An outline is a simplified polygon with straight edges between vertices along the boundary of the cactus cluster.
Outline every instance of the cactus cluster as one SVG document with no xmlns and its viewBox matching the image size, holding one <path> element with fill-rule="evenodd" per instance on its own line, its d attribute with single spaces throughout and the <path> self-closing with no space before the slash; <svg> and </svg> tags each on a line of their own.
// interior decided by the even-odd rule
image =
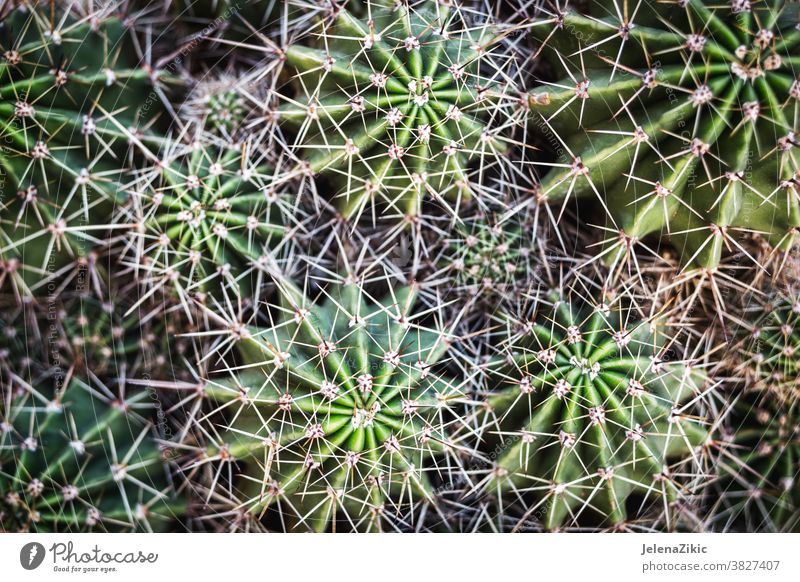
<svg viewBox="0 0 800 582">
<path fill-rule="evenodd" d="M 800 531 L 798 400 L 800 173 L 797 156 L 800 107 L 800 12 L 788 2 L 675 0 L 549 2 L 440 0 L 104 0 L 100 2 L 17 1 L 0 6 L 0 530 L 16 532 L 263 531 L 293 532 Z"/>
</svg>

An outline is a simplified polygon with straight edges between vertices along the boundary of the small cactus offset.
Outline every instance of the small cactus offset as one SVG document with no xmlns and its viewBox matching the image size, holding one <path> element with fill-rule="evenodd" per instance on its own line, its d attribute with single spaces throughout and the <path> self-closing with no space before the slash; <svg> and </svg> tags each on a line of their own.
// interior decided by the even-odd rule
<svg viewBox="0 0 800 582">
<path fill-rule="evenodd" d="M 662 496 L 672 498 L 682 493 L 670 472 L 671 463 L 692 457 L 707 435 L 702 423 L 685 403 L 700 394 L 704 375 L 681 362 L 664 361 L 670 352 L 657 321 L 638 321 L 630 311 L 600 304 L 593 311 L 551 295 L 552 304 L 538 304 L 531 318 L 509 318 L 501 332 L 498 357 L 487 362 L 485 441 L 500 451 L 484 490 L 510 500 L 522 495 L 533 499 L 525 517 L 536 516 L 546 529 L 593 524 L 607 527 L 624 523 L 639 506 Z"/>
<path fill-rule="evenodd" d="M 473 167 L 494 165 L 506 149 L 496 129 L 509 121 L 521 98 L 501 72 L 503 66 L 493 61 L 492 51 L 502 36 L 490 21 L 470 24 L 480 14 L 452 9 L 449 3 L 428 0 L 408 4 L 372 0 L 357 14 L 344 7 L 308 33 L 303 44 L 293 43 L 286 50 L 285 59 L 294 77 L 280 96 L 279 120 L 294 134 L 293 152 L 305 163 L 296 171 L 321 175 L 333 185 L 336 205 L 347 218 L 356 217 L 378 204 L 383 214 L 401 219 L 420 215 L 423 200 L 452 201 L 457 210 L 460 201 L 473 196 Z"/>
<path fill-rule="evenodd" d="M 542 180 L 542 194 L 552 201 L 585 195 L 599 200 L 609 217 L 599 225 L 616 232 L 609 237 L 616 249 L 608 255 L 613 261 L 626 253 L 630 245 L 651 234 L 669 236 L 686 264 L 715 270 L 723 252 L 735 251 L 743 233 L 761 232 L 772 244 L 785 249 L 798 240 L 800 221 L 800 176 L 797 106 L 800 101 L 800 35 L 788 3 L 735 1 L 713 5 L 700 0 L 649 2 L 617 11 L 617 2 L 596 0 L 587 4 L 588 13 L 582 15 L 573 5 L 558 11 L 537 30 L 544 43 L 542 53 L 560 79 L 532 93 L 550 99 L 549 105 L 538 108 L 548 132 L 556 134 L 560 158 Z"/>
<path fill-rule="evenodd" d="M 441 372 L 442 363 L 447 357 L 449 342 L 447 331 L 424 325 L 424 315 L 415 310 L 417 291 L 414 287 L 393 287 L 382 300 L 372 297 L 364 280 L 349 274 L 323 285 L 318 300 L 311 299 L 290 282 L 281 282 L 281 303 L 274 306 L 274 324 L 269 328 L 252 328 L 240 333 L 239 345 L 244 365 L 228 377 L 210 378 L 205 385 L 205 397 L 230 415 L 229 425 L 215 420 L 223 442 L 206 450 L 201 462 L 222 461 L 235 462 L 236 487 L 245 497 L 240 506 L 259 518 L 273 508 L 284 527 L 296 531 L 374 531 L 399 528 L 406 515 L 433 501 L 435 480 L 446 478 L 456 446 L 452 431 L 461 428 L 457 412 L 466 399 L 456 382 Z"/>
<path fill-rule="evenodd" d="M 533 282 L 538 270 L 535 259 L 537 253 L 541 252 L 542 241 L 538 237 L 533 221 L 524 213 L 517 213 L 505 221 L 499 216 L 480 213 L 475 217 L 467 218 L 455 228 L 456 233 L 438 259 L 436 276 L 445 278 L 456 293 L 487 298 L 504 298 L 516 302 L 515 292 L 524 291 Z"/>
</svg>

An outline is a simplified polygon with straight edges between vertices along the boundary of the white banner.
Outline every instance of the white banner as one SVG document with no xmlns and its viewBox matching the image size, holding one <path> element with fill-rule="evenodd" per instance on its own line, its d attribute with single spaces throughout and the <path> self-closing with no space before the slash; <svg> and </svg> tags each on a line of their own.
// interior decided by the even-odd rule
<svg viewBox="0 0 800 582">
<path fill-rule="evenodd" d="M 717 535 L 681 534 L 528 534 L 510 535 L 488 534 L 351 535 L 335 534 L 114 534 L 36 535 L 8 534 L 0 536 L 0 576 L 1 581 L 102 579 L 115 582 L 151 580 L 212 581 L 265 580 L 385 581 L 506 580 L 551 580 L 556 581 L 612 579 L 616 582 L 631 580 L 731 580 L 800 581 L 800 535 L 735 534 Z"/>
</svg>

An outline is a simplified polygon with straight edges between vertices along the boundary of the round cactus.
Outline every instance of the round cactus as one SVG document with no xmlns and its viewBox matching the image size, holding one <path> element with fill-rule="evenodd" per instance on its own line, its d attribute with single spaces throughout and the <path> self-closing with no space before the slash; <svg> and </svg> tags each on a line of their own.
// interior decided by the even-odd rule
<svg viewBox="0 0 800 582">
<path fill-rule="evenodd" d="M 730 427 L 720 444 L 720 454 L 716 464 L 719 474 L 713 496 L 713 505 L 708 511 L 713 528 L 724 531 L 771 532 L 800 532 L 800 482 L 797 475 L 797 468 L 800 457 L 800 421 L 797 401 L 782 404 L 770 399 L 761 397 L 754 406 L 753 399 L 745 398 L 734 406 L 727 423 Z"/>
<path fill-rule="evenodd" d="M 671 354 L 656 323 L 635 320 L 632 313 L 602 305 L 591 312 L 553 297 L 553 307 L 538 303 L 531 318 L 506 320 L 499 356 L 486 364 L 488 375 L 486 442 L 494 447 L 495 466 L 485 488 L 487 492 L 496 492 L 501 499 L 533 499 L 525 517 L 537 517 L 547 529 L 588 524 L 607 526 L 624 522 L 635 505 L 661 496 L 672 497 L 680 494 L 669 469 L 673 462 L 691 457 L 695 447 L 703 442 L 707 433 L 684 402 L 699 393 L 704 376 L 682 363 L 663 361 Z M 499 440 L 490 436 L 499 432 Z"/>
<path fill-rule="evenodd" d="M 786 295 L 779 295 L 764 305 L 764 313 L 744 342 L 744 376 L 750 388 L 765 392 L 781 401 L 797 400 L 800 393 L 800 299 Z"/>
<path fill-rule="evenodd" d="M 0 130 L 5 144 L 0 150 L 0 188 L 2 215 L 0 222 L 0 262 L 27 283 L 34 283 L 65 262 L 86 255 L 108 226 L 113 205 L 121 201 L 119 184 L 126 150 L 139 114 L 140 98 L 156 78 L 155 74 L 139 67 L 127 57 L 131 52 L 123 24 L 114 18 L 74 19 L 68 15 L 53 25 L 49 14 L 18 8 L 2 21 L 4 33 L 0 42 Z"/>
<path fill-rule="evenodd" d="M 131 397 L 115 393 L 94 377 L 84 379 L 57 372 L 33 385 L 15 375 L 2 384 L 0 408 L 0 526 L 5 531 L 66 532 L 99 531 L 154 531 L 167 529 L 181 510 L 181 503 L 171 500 L 161 452 L 155 444 L 153 427 L 138 413 L 154 408 L 145 391 Z"/>
<path fill-rule="evenodd" d="M 453 454 L 455 443 L 450 430 L 460 428 L 456 411 L 465 400 L 454 381 L 439 372 L 448 350 L 447 332 L 425 327 L 421 315 L 415 314 L 416 288 L 396 288 L 381 301 L 372 298 L 361 280 L 351 276 L 325 286 L 319 299 L 312 300 L 288 282 L 281 284 L 282 302 L 274 307 L 274 327 L 240 331 L 239 347 L 245 366 L 230 376 L 206 382 L 204 396 L 231 415 L 221 443 L 206 450 L 201 462 L 236 461 L 235 486 L 242 508 L 257 516 L 280 514 L 281 527 L 294 530 L 375 531 L 402 520 L 401 515 L 433 500 L 435 478 L 447 478 L 449 463 L 443 457 Z"/>
<path fill-rule="evenodd" d="M 141 170 L 129 186 L 134 203 L 131 220 L 136 226 L 133 233 L 132 251 L 136 253 L 135 261 L 144 271 L 148 281 L 167 281 L 193 293 L 214 291 L 224 286 L 234 290 L 248 290 L 257 284 L 262 272 L 271 261 L 269 250 L 283 241 L 285 231 L 281 198 L 273 186 L 270 170 L 258 164 L 254 156 L 249 155 L 246 146 L 242 148 L 206 145 L 196 142 L 190 145 L 173 144 L 158 162 Z"/>
<path fill-rule="evenodd" d="M 293 82 L 282 90 L 279 118 L 295 135 L 293 150 L 305 163 L 299 171 L 322 175 L 334 185 L 339 208 L 347 218 L 359 216 L 366 207 L 380 202 L 391 216 L 418 216 L 423 199 L 460 199 L 472 196 L 470 164 L 489 164 L 505 149 L 492 126 L 492 118 L 508 115 L 507 106 L 519 107 L 519 95 L 508 89 L 505 73 L 489 74 L 483 69 L 492 69 L 492 48 L 500 37 L 489 22 L 470 25 L 466 13 L 450 9 L 447 4 L 428 0 L 412 5 L 379 1 L 370 1 L 362 18 L 346 8 L 339 9 L 332 20 L 325 20 L 305 37 L 305 44 L 295 43 L 286 48 L 286 61 L 294 74 Z"/>
<path fill-rule="evenodd" d="M 205 118 L 205 122 L 215 131 L 224 135 L 234 135 L 243 121 L 245 116 L 244 100 L 235 90 L 229 89 L 217 93 L 208 95 L 206 101 L 207 108 Z"/>
<path fill-rule="evenodd" d="M 519 213 L 507 220 L 482 213 L 475 217 L 466 219 L 456 227 L 456 236 L 450 240 L 437 261 L 439 268 L 436 274 L 447 277 L 449 282 L 459 293 L 466 292 L 472 294 L 492 297 L 499 296 L 515 300 L 514 292 L 526 288 L 531 283 L 536 272 L 534 256 L 540 245 L 535 226 L 524 214 Z"/>
<path fill-rule="evenodd" d="M 566 73 L 564 79 L 534 93 L 541 101 L 547 95 L 551 104 L 541 106 L 541 127 L 558 142 L 559 158 L 543 180 L 542 194 L 550 200 L 563 200 L 574 195 L 598 198 L 608 216 L 608 226 L 620 232 L 613 240 L 619 249 L 608 256 L 613 260 L 625 254 L 630 245 L 651 233 L 669 235 L 685 264 L 715 269 L 724 250 L 736 248 L 735 237 L 745 232 L 761 232 L 775 245 L 786 248 L 798 239 L 800 223 L 800 167 L 797 160 L 798 118 L 795 112 L 800 98 L 800 61 L 797 56 L 800 34 L 780 3 L 730 2 L 728 6 L 711 6 L 700 0 L 643 3 L 634 10 L 618 11 L 614 2 L 600 0 L 589 3 L 587 16 L 571 11 L 556 14 L 541 30 L 546 55 L 559 76 Z"/>
<path fill-rule="evenodd" d="M 247 110 L 245 100 L 236 78 L 225 76 L 199 82 L 183 106 L 182 112 L 186 118 L 214 136 L 223 138 L 228 141 L 237 141 L 240 134 L 240 129 L 247 115 Z"/>
</svg>

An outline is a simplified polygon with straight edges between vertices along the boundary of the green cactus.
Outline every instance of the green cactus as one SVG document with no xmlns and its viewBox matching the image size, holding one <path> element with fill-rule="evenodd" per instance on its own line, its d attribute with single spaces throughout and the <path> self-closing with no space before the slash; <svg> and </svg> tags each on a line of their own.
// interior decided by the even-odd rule
<svg viewBox="0 0 800 582">
<path fill-rule="evenodd" d="M 447 332 L 427 327 L 415 307 L 418 292 L 414 286 L 394 289 L 383 300 L 376 300 L 368 293 L 363 281 L 351 276 L 325 286 L 318 301 L 310 299 L 288 281 L 281 285 L 281 304 L 274 306 L 274 326 L 264 329 L 251 328 L 242 333 L 239 345 L 244 365 L 228 377 L 208 380 L 204 396 L 231 414 L 223 442 L 208 449 L 201 462 L 234 460 L 240 468 L 236 484 L 243 510 L 260 517 L 270 508 L 281 513 L 284 527 L 295 530 L 376 531 L 390 526 L 405 511 L 433 501 L 435 477 L 445 478 L 450 469 L 446 457 L 453 454 L 455 443 L 450 431 L 460 426 L 456 412 L 465 399 L 455 382 L 439 372 L 449 347 Z"/>
<path fill-rule="evenodd" d="M 448 283 L 453 285 L 458 292 L 492 297 L 499 296 L 516 301 L 515 292 L 526 289 L 532 281 L 536 271 L 534 256 L 541 244 L 532 220 L 523 213 L 518 213 L 506 221 L 481 213 L 475 217 L 466 219 L 456 227 L 456 236 L 450 240 L 437 261 L 439 268 L 437 274 L 448 278 Z"/>
<path fill-rule="evenodd" d="M 126 27 L 117 19 L 76 19 L 66 15 L 52 26 L 48 10 L 18 8 L 3 21 L 0 42 L 0 138 L 4 141 L 0 153 L 0 260 L 25 282 L 31 285 L 66 262 L 85 256 L 109 227 L 113 205 L 122 201 L 119 185 L 133 127 L 146 118 L 140 107 L 156 75 L 131 60 Z"/>
<path fill-rule="evenodd" d="M 735 239 L 744 232 L 762 232 L 772 244 L 786 249 L 797 240 L 800 224 L 800 166 L 797 159 L 798 133 L 797 105 L 800 98 L 800 32 L 794 26 L 785 3 L 737 1 L 713 6 L 701 0 L 646 2 L 620 12 L 615 1 L 599 0 L 589 3 L 586 16 L 571 10 L 556 14 L 538 29 L 546 47 L 542 53 L 563 79 L 533 93 L 542 105 L 539 126 L 559 141 L 556 164 L 543 180 L 541 193 L 553 202 L 580 195 L 599 199 L 608 215 L 607 226 L 619 232 L 610 260 L 623 257 L 631 244 L 652 233 L 669 236 L 685 264 L 715 270 L 724 251 L 735 250 Z"/>
<path fill-rule="evenodd" d="M 682 363 L 661 361 L 670 353 L 657 323 L 636 320 L 632 312 L 602 305 L 591 312 L 553 296 L 553 308 L 539 303 L 530 319 L 509 318 L 501 332 L 500 356 L 486 364 L 488 385 L 487 404 L 491 420 L 487 421 L 486 444 L 496 449 L 495 467 L 484 489 L 507 501 L 518 496 L 533 500 L 524 517 L 537 517 L 547 529 L 590 524 L 605 526 L 624 523 L 636 503 L 662 496 L 671 497 L 679 494 L 669 469 L 671 462 L 689 458 L 706 437 L 706 430 L 683 403 L 699 394 L 704 376 Z"/>
<path fill-rule="evenodd" d="M 714 503 L 708 512 L 713 527 L 722 531 L 771 532 L 800 532 L 800 481 L 797 475 L 798 460 L 800 460 L 800 424 L 797 401 L 782 404 L 769 398 L 761 397 L 754 403 L 753 398 L 746 398 L 734 405 L 728 422 L 730 429 L 723 437 L 717 462 L 718 479 L 713 498 Z"/>
<path fill-rule="evenodd" d="M 135 252 L 134 262 L 144 268 L 146 281 L 165 280 L 191 292 L 213 292 L 225 287 L 234 290 L 250 290 L 255 287 L 272 259 L 269 251 L 285 240 L 283 201 L 273 185 L 271 170 L 259 164 L 255 154 L 250 154 L 246 146 L 214 146 L 195 142 L 189 145 L 173 144 L 158 162 L 142 169 L 128 186 L 134 201 L 132 221 L 139 225 L 132 234 L 131 252 Z"/>
<path fill-rule="evenodd" d="M 743 345 L 743 375 L 750 388 L 764 392 L 781 401 L 796 401 L 800 395 L 800 298 L 779 294 L 763 306 L 763 314 L 750 332 Z"/>
<path fill-rule="evenodd" d="M 4 531 L 65 532 L 101 531 L 162 531 L 170 527 L 182 510 L 182 503 L 171 498 L 162 454 L 154 443 L 154 428 L 139 414 L 154 407 L 144 391 L 130 397 L 115 393 L 94 378 L 80 378 L 58 371 L 33 385 L 16 375 L 2 385 L 0 409 L 0 528 Z"/>
<path fill-rule="evenodd" d="M 362 18 L 345 8 L 338 10 L 333 21 L 324 21 L 305 37 L 305 44 L 294 43 L 286 48 L 286 61 L 295 77 L 283 91 L 279 120 L 294 133 L 293 151 L 303 162 L 298 172 L 320 174 L 334 186 L 337 205 L 346 218 L 358 217 L 366 207 L 380 202 L 386 215 L 404 217 L 420 215 L 422 199 L 459 200 L 473 196 L 471 167 L 492 164 L 505 149 L 490 122 L 497 116 L 505 123 L 508 107 L 518 107 L 520 95 L 508 88 L 504 74 L 489 75 L 484 69 L 492 68 L 492 48 L 501 37 L 490 24 L 468 25 L 465 14 L 442 3 L 427 1 L 411 5 L 372 0 L 367 5 Z"/>
<path fill-rule="evenodd" d="M 224 136 L 234 136 L 244 120 L 246 113 L 243 99 L 235 89 L 228 89 L 217 93 L 209 93 L 205 100 L 206 105 L 205 118 L 205 125 L 215 132 Z"/>
</svg>

